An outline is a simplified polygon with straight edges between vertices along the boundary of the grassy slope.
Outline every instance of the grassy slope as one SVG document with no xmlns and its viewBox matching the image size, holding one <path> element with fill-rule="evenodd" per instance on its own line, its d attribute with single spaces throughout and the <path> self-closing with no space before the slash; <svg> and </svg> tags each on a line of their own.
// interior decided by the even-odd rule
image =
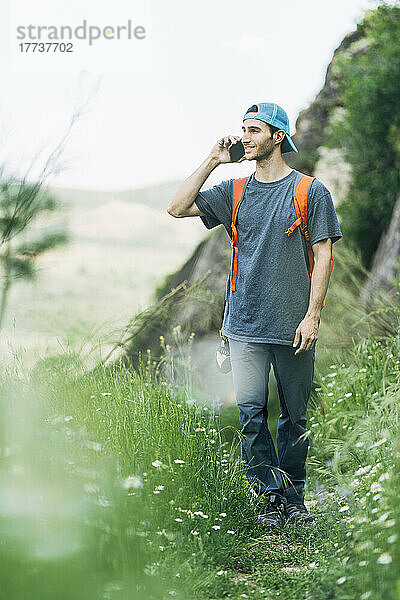
<svg viewBox="0 0 400 600">
<path fill-rule="evenodd" d="M 318 362 L 309 412 L 310 445 L 306 502 L 318 516 L 318 527 L 305 529 L 293 526 L 276 535 L 253 528 L 254 518 L 261 507 L 252 502 L 241 465 L 237 407 L 215 412 L 192 399 L 201 395 L 188 388 L 173 390 L 168 383 L 156 381 L 151 372 L 151 359 L 140 374 L 122 368 L 89 370 L 74 353 L 40 359 L 31 371 L 14 372 L 3 367 L 0 394 L 1 420 L 0 516 L 1 598 L 65 598 L 154 599 L 175 597 L 190 600 L 230 598 L 341 599 L 399 600 L 399 457 L 399 338 L 395 334 L 382 341 L 369 339 L 355 322 L 362 314 L 356 299 L 359 284 L 357 260 L 337 249 L 336 266 L 322 320 L 317 356 Z"/>
<path fill-rule="evenodd" d="M 239 441 L 236 433 L 232 447 L 226 440 L 238 424 L 235 411 L 210 414 L 208 408 L 187 400 L 185 390 L 174 390 L 151 376 L 151 359 L 140 374 L 116 368 L 113 372 L 100 368 L 90 374 L 74 355 L 44 360 L 22 378 L 4 375 L 2 421 L 15 424 L 3 432 L 3 461 L 1 494 L 2 576 L 6 598 L 16 598 L 30 590 L 30 598 L 50 598 L 56 589 L 60 598 L 153 598 L 218 599 L 222 598 L 349 599 L 399 599 L 399 529 L 399 386 L 400 342 L 397 336 L 386 341 L 364 341 L 327 371 L 313 398 L 309 418 L 311 437 L 306 503 L 318 514 L 318 527 L 305 529 L 289 525 L 282 533 L 269 534 L 252 526 L 258 508 L 251 499 L 238 457 Z M 46 527 L 39 533 L 26 514 L 39 517 Z M 19 496 L 25 515 L 11 501 Z M 7 409 L 13 412 L 14 420 L 7 419 Z"/>
</svg>

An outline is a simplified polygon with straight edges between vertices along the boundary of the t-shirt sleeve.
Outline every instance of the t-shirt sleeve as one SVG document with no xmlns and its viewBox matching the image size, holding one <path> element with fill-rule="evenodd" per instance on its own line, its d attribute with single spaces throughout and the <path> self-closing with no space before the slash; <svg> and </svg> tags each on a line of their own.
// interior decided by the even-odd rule
<svg viewBox="0 0 400 600">
<path fill-rule="evenodd" d="M 318 179 L 314 179 L 309 189 L 308 200 L 308 207 L 307 226 L 310 238 L 310 244 L 312 245 L 319 241 L 329 238 L 332 238 L 332 244 L 339 240 L 342 236 L 342 234 L 333 202 L 331 194 L 327 188 Z"/>
<path fill-rule="evenodd" d="M 196 197 L 195 202 L 200 211 L 205 215 L 200 217 L 207 229 L 211 229 L 223 223 L 229 235 L 231 224 L 232 190 L 233 180 L 226 180 L 207 190 L 201 191 Z"/>
</svg>

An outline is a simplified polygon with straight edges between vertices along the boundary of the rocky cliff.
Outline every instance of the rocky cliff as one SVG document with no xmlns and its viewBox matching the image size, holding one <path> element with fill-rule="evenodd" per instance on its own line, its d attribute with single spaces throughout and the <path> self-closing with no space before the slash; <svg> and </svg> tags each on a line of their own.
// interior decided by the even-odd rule
<svg viewBox="0 0 400 600">
<path fill-rule="evenodd" d="M 382 236 L 371 267 L 371 270 L 365 281 L 360 297 L 360 301 L 368 311 L 372 310 L 379 305 L 379 299 L 386 303 L 391 298 L 396 299 L 399 295 L 396 283 L 400 271 L 399 267 L 400 247 L 400 195 L 394 208 L 389 228 Z"/>
<path fill-rule="evenodd" d="M 300 112 L 296 122 L 296 132 L 293 138 L 299 150 L 299 154 L 291 153 L 284 158 L 290 166 L 310 175 L 318 177 L 327 187 L 331 192 L 336 205 L 345 195 L 350 176 L 350 168 L 341 155 L 340 150 L 327 148 L 324 144 L 330 123 L 340 118 L 343 108 L 340 103 L 339 92 L 339 86 L 341 75 L 338 63 L 341 56 L 346 55 L 350 57 L 366 51 L 368 47 L 368 41 L 364 36 L 363 27 L 359 24 L 357 29 L 345 36 L 341 43 L 335 51 L 327 69 L 324 84 L 322 88 L 310 106 Z"/>
</svg>

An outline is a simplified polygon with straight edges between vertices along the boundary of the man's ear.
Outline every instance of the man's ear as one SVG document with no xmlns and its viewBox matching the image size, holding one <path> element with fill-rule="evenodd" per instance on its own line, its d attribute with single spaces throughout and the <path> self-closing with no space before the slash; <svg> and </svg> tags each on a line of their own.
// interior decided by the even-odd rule
<svg viewBox="0 0 400 600">
<path fill-rule="evenodd" d="M 276 132 L 277 136 L 277 141 L 283 141 L 286 135 L 286 133 L 282 130 L 280 130 Z"/>
</svg>

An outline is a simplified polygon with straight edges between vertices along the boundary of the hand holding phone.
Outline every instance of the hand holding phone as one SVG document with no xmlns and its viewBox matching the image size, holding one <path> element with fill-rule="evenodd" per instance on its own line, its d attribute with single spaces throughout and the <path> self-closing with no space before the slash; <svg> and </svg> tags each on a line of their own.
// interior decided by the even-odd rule
<svg viewBox="0 0 400 600">
<path fill-rule="evenodd" d="M 222 164 L 236 162 L 240 162 L 245 159 L 244 153 L 245 154 L 243 145 L 239 136 L 230 135 L 218 140 L 211 150 L 209 157 L 217 161 L 217 164 Z"/>
<path fill-rule="evenodd" d="M 245 150 L 243 145 L 241 141 L 237 141 L 237 142 L 231 145 L 229 149 L 229 151 L 230 157 L 232 162 L 237 162 L 242 158 L 243 158 L 245 154 Z"/>
</svg>

